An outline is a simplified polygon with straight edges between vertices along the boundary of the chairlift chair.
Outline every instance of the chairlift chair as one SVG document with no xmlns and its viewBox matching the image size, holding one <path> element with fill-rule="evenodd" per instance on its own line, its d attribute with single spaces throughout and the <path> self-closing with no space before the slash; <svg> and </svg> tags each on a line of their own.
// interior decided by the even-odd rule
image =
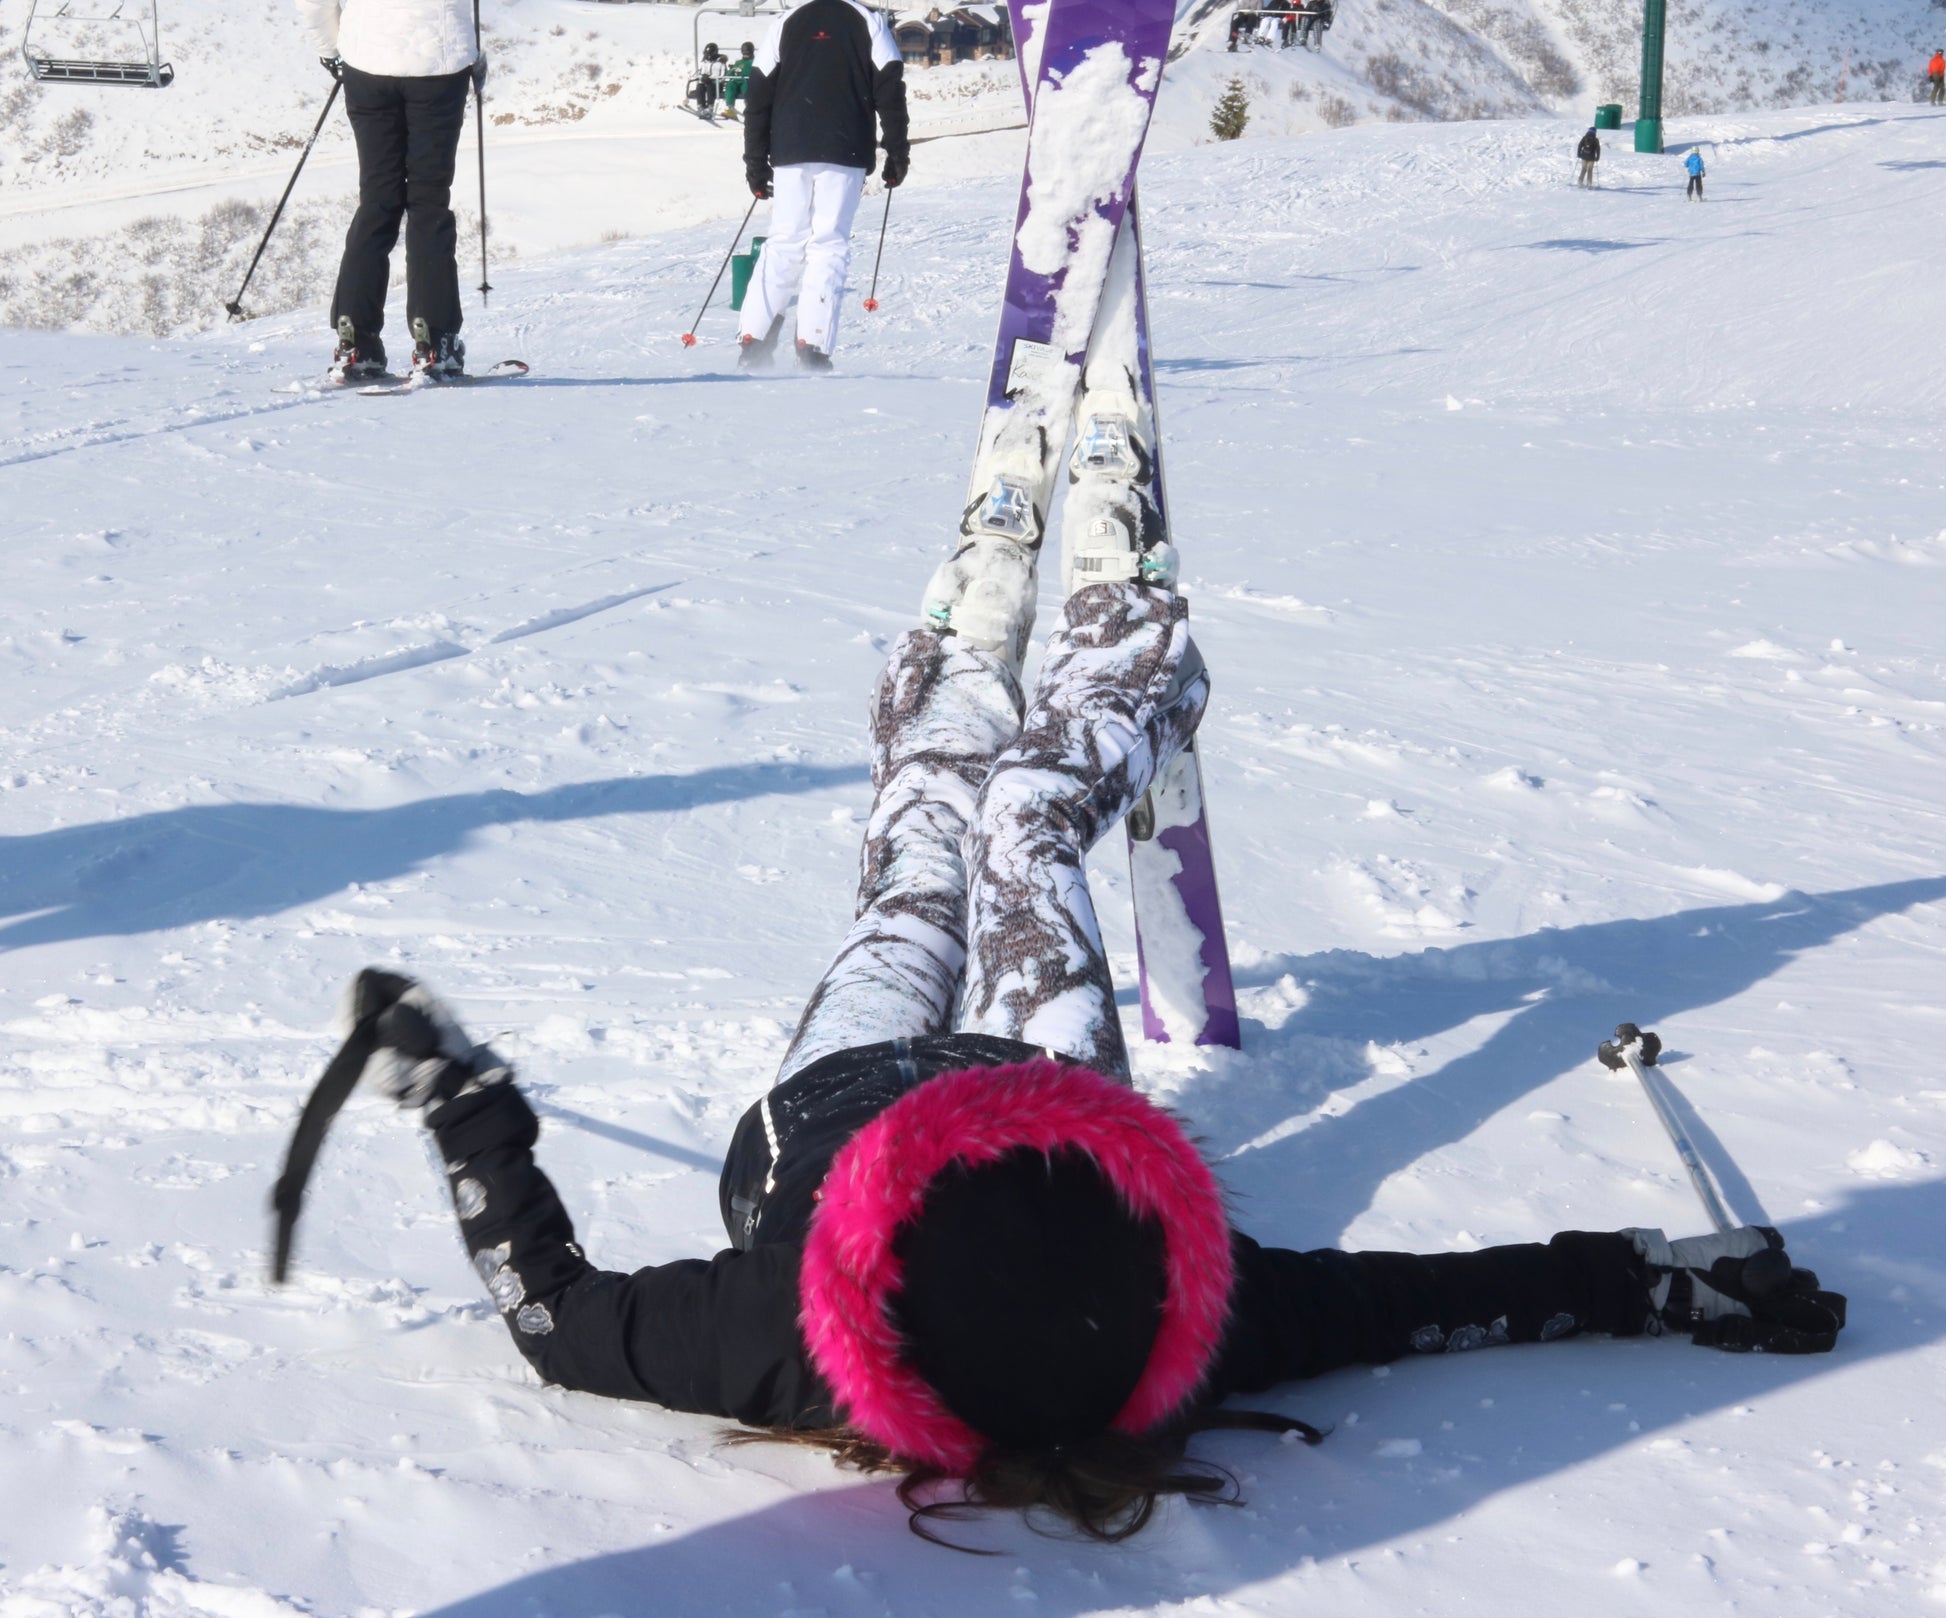
<svg viewBox="0 0 1946 1618">
<path fill-rule="evenodd" d="M 786 8 L 781 0 L 739 0 L 734 4 L 704 4 L 696 7 L 692 30 L 693 69 L 684 96 L 685 108 L 713 122 L 716 90 L 711 90 L 707 104 L 702 99 L 701 82 L 707 76 L 703 58 L 702 22 L 705 15 L 733 16 L 745 19 L 768 19 L 781 15 Z M 712 39 L 711 43 L 723 43 Z"/>
<path fill-rule="evenodd" d="M 22 43 L 22 54 L 35 81 L 164 88 L 174 81 L 174 66 L 160 59 L 157 0 L 62 0 L 42 22 L 43 32 L 49 23 L 67 25 L 58 31 L 81 46 L 95 48 L 91 54 L 52 55 L 36 49 L 35 32 L 40 0 L 31 0 Z M 134 59 L 132 50 L 109 56 L 103 45 L 132 39 L 140 44 L 141 59 Z"/>
</svg>

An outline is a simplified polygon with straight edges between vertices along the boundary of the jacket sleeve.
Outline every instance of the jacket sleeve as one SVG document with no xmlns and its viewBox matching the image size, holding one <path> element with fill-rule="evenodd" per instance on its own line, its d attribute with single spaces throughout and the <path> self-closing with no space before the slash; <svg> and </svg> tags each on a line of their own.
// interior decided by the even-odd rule
<svg viewBox="0 0 1946 1618">
<path fill-rule="evenodd" d="M 1452 1352 L 1495 1344 L 1554 1340 L 1588 1330 L 1626 1337 L 1643 1331 L 1650 1305 L 1639 1255 L 1624 1235 L 1563 1232 L 1544 1244 L 1522 1244 L 1440 1255 L 1324 1250 L 1303 1253 L 1261 1246 L 1246 1236 L 1233 1237 L 1236 1273 L 1231 1316 L 1211 1379 L 1210 1397 L 1265 1390 L 1280 1381 L 1316 1376 L 1351 1364 L 1385 1364 L 1408 1353 Z"/>
<path fill-rule="evenodd" d="M 797 1325 L 799 1250 L 792 1244 L 774 1244 L 745 1253 L 727 1250 L 708 1260 L 681 1260 L 624 1274 L 599 1270 L 584 1257 L 554 1186 L 532 1159 L 539 1121 L 515 1085 L 507 1081 L 445 1103 L 431 1119 L 469 1256 L 522 1353 L 545 1381 L 567 1388 L 738 1420 L 754 1426 L 818 1426 L 833 1422 L 828 1392 L 806 1359 Z"/>
<path fill-rule="evenodd" d="M 888 157 L 904 162 L 909 159 L 909 123 L 901 53 L 884 14 L 874 11 L 872 15 L 872 63 L 874 74 L 874 101 L 882 131 L 882 143 Z"/>
<path fill-rule="evenodd" d="M 301 20 L 311 35 L 322 58 L 329 59 L 338 55 L 338 37 L 341 0 L 296 0 L 296 6 Z"/>
<path fill-rule="evenodd" d="M 771 173 L 771 133 L 776 77 L 779 67 L 784 26 L 789 17 L 783 17 L 773 24 L 754 58 L 744 101 L 743 119 L 746 174 L 753 187 Z"/>
</svg>

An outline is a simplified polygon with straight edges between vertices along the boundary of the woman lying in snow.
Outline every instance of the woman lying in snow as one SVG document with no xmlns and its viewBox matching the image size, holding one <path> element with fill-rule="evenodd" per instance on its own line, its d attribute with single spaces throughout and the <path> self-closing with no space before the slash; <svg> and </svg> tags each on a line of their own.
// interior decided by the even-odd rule
<svg viewBox="0 0 1946 1618">
<path fill-rule="evenodd" d="M 1345 1366 L 1493 1344 L 1674 1331 L 1726 1349 L 1830 1350 L 1843 1302 L 1772 1257 L 1750 1271 L 1791 1279 L 1759 1297 L 1744 1261 L 1783 1247 L 1764 1226 L 1671 1243 L 1658 1231 L 1562 1232 L 1547 1242 L 1431 1256 L 1270 1249 L 1231 1228 L 1218 1182 L 1176 1119 L 1135 1092 L 1082 860 L 1195 732 L 1210 690 L 1178 597 L 1162 585 L 1092 584 L 1070 598 L 1025 716 L 1013 663 L 947 632 L 907 632 L 894 648 L 871 699 L 873 809 L 865 837 L 857 918 L 804 1014 L 774 1088 L 740 1120 L 720 1182 L 729 1249 L 623 1274 L 587 1260 L 555 1189 L 533 1161 L 538 1122 L 500 1058 L 473 1045 L 425 987 L 379 970 L 360 974 L 350 1009 L 379 1043 L 366 1077 L 424 1117 L 442 1153 L 467 1250 L 522 1352 L 547 1383 L 733 1419 L 777 1436 L 818 1443 L 865 1469 L 897 1469 L 915 1532 L 974 1507 L 1042 1508 L 1085 1536 L 1119 1540 L 1143 1527 L 1161 1494 L 1233 1500 L 1230 1476 L 1184 1455 L 1190 1433 L 1241 1425 L 1321 1436 L 1290 1418 L 1219 1409 L 1229 1398 Z"/>
</svg>

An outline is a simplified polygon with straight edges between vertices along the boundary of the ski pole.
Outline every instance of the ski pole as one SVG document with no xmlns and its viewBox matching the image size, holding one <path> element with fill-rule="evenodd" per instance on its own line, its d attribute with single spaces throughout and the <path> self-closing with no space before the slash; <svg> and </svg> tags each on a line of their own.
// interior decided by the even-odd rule
<svg viewBox="0 0 1946 1618">
<path fill-rule="evenodd" d="M 893 188 L 888 186 L 885 195 L 885 205 L 881 223 L 881 228 L 870 292 L 863 302 L 863 308 L 868 311 L 876 311 L 879 306 L 876 293 L 885 240 L 886 228 L 889 218 L 889 209 Z"/>
<path fill-rule="evenodd" d="M 721 264 L 690 329 L 681 334 L 681 341 L 684 347 L 694 347 L 697 341 L 695 329 L 700 323 L 726 270 L 758 203 L 762 198 L 753 195 L 751 203 Z"/>
<path fill-rule="evenodd" d="M 1614 1041 L 1603 1041 L 1596 1054 L 1604 1066 L 1618 1073 L 1625 1067 L 1635 1075 L 1674 1146 L 1707 1213 L 1719 1235 L 1728 1233 L 1735 1228 L 1700 1158 L 1647 1069 L 1655 1064 L 1662 1048 L 1660 1038 L 1653 1032 L 1645 1032 L 1630 1022 L 1617 1026 Z"/>
<path fill-rule="evenodd" d="M 242 306 L 242 299 L 282 214 L 308 156 L 331 111 L 342 85 L 336 80 L 310 138 L 304 146 L 292 175 L 276 208 L 235 298 L 224 306 L 232 322 L 245 318 Z"/>
<path fill-rule="evenodd" d="M 487 270 L 487 220 L 484 160 L 484 130 L 481 77 L 476 72 L 473 85 L 476 117 L 476 132 L 480 209 L 480 242 L 482 265 L 482 281 L 479 288 L 484 305 L 491 290 Z M 484 61 L 484 46 L 480 31 L 480 0 L 474 0 L 474 16 L 476 36 L 476 48 Z"/>
</svg>

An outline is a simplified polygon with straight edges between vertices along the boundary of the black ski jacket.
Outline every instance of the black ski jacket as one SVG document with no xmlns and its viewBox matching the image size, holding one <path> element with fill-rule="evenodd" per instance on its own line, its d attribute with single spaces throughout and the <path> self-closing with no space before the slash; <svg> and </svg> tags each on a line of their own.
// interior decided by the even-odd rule
<svg viewBox="0 0 1946 1618">
<path fill-rule="evenodd" d="M 757 1427 L 816 1428 L 838 1422 L 830 1390 L 811 1364 L 798 1325 L 798 1266 L 818 1187 L 843 1142 L 906 1090 L 944 1072 L 1028 1060 L 1038 1048 L 985 1036 L 962 1034 L 861 1047 L 830 1056 L 782 1083 L 746 1112 L 731 1141 L 719 1194 L 732 1245 L 709 1259 L 680 1259 L 627 1274 L 599 1270 L 584 1257 L 557 1193 L 532 1158 L 539 1121 L 512 1082 L 446 1102 L 431 1118 L 470 1254 L 523 1354 L 545 1381 L 574 1389 L 732 1419 Z M 1228 1325 L 1204 1392 L 1209 1403 L 1352 1364 L 1384 1364 L 1402 1355 L 1559 1338 L 1584 1330 L 1631 1336 L 1643 1330 L 1650 1311 L 1642 1263 L 1626 1235 L 1566 1232 L 1549 1241 L 1443 1255 L 1283 1251 L 1233 1233 L 1236 1276 Z"/>
<path fill-rule="evenodd" d="M 744 112 L 745 168 L 753 188 L 767 180 L 773 167 L 817 162 L 870 170 L 876 165 L 877 123 L 882 125 L 886 155 L 903 163 L 909 156 L 908 123 L 902 59 L 883 16 L 852 0 L 808 0 L 775 23 L 754 60 Z"/>
<path fill-rule="evenodd" d="M 1601 146 L 1597 135 L 1591 130 L 1584 134 L 1577 148 L 1577 155 L 1580 160 L 1590 162 L 1600 161 L 1601 153 Z"/>
</svg>

